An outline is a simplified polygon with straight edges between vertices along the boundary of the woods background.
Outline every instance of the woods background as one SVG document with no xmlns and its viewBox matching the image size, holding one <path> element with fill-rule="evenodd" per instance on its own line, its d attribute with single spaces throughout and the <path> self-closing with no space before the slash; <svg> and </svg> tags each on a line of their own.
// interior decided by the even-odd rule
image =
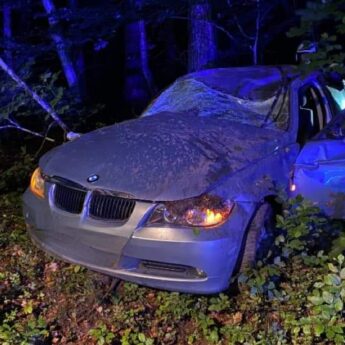
<svg viewBox="0 0 345 345">
<path fill-rule="evenodd" d="M 136 117 L 161 90 L 178 77 L 188 72 L 214 67 L 239 66 L 254 64 L 288 64 L 295 63 L 296 50 L 302 38 L 288 38 L 286 32 L 299 23 L 298 10 L 305 6 L 305 1 L 251 0 L 247 1 L 167 0 L 86 1 L 70 0 L 7 0 L 1 2 L 2 37 L 1 44 L 3 60 L 59 113 L 73 129 L 84 132 L 100 126 Z M 10 138 L 21 141 L 24 133 L 14 133 L 20 126 L 45 135 L 54 132 L 52 121 L 5 73 L 1 71 L 0 114 L 0 142 L 4 143 Z"/>
</svg>

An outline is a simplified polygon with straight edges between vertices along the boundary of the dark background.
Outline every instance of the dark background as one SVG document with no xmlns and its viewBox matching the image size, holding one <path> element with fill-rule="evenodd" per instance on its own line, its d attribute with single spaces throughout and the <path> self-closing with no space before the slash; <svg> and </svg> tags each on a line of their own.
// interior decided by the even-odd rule
<svg viewBox="0 0 345 345">
<path fill-rule="evenodd" d="M 178 77 L 188 72 L 204 68 L 238 66 L 257 64 L 296 64 L 296 48 L 301 40 L 287 37 L 286 32 L 300 21 L 295 11 L 305 6 L 305 1 L 233 1 L 225 0 L 209 1 L 203 0 L 193 1 L 177 0 L 156 1 L 134 0 L 118 1 L 104 0 L 98 1 L 64 0 L 19 0 L 15 1 L 2 1 L 2 57 L 10 67 L 34 89 L 38 88 L 43 99 L 54 103 L 51 93 L 42 89 L 42 75 L 48 75 L 47 82 L 54 76 L 53 88 L 63 88 L 63 94 L 54 106 L 69 126 L 76 130 L 84 132 L 105 124 L 109 124 L 138 116 L 151 100 L 163 89 Z M 2 86 L 0 100 L 3 107 L 0 118 L 5 125 L 8 117 L 17 119 L 22 126 L 42 132 L 46 131 L 51 122 L 38 107 L 25 99 L 23 105 L 10 111 L 7 106 L 14 98 L 23 97 L 20 89 L 14 87 L 6 73 L 1 72 Z M 62 48 L 69 59 L 77 76 L 77 83 L 69 85 L 59 52 Z M 3 143 L 6 137 L 21 136 L 12 129 L 0 132 Z M 195 55 L 206 55 L 206 59 L 192 64 Z M 257 37 L 257 60 L 253 59 L 253 48 Z M 207 51 L 213 50 L 214 54 L 207 60 Z M 146 66 L 143 66 L 142 55 L 146 56 Z M 60 46 L 54 37 L 59 36 Z M 207 30 L 212 30 L 211 35 L 207 36 Z M 46 7 L 53 6 L 49 12 Z M 55 124 L 49 129 L 54 131 Z"/>
</svg>

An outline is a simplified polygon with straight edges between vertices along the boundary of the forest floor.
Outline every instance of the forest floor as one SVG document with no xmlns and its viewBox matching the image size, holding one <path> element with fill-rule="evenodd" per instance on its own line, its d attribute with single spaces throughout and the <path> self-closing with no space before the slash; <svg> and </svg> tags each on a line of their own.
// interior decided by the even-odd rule
<svg viewBox="0 0 345 345">
<path fill-rule="evenodd" d="M 204 296 L 161 291 L 121 282 L 116 290 L 111 290 L 111 278 L 88 270 L 80 266 L 68 264 L 46 254 L 34 246 L 27 235 L 21 212 L 21 197 L 19 193 L 8 193 L 0 195 L 0 345 L 23 344 L 144 344 L 275 344 L 344 344 L 345 264 L 341 249 L 332 247 L 332 255 L 325 251 L 316 250 L 318 240 L 322 241 L 322 229 L 329 232 L 330 224 L 317 214 L 317 210 L 302 201 L 292 201 L 282 217 L 278 218 L 278 225 L 282 230 L 275 243 L 277 249 L 274 259 L 258 266 L 239 276 L 233 286 L 239 287 L 211 296 Z M 334 243 L 342 243 L 343 227 L 332 223 L 332 228 L 336 234 Z"/>
</svg>

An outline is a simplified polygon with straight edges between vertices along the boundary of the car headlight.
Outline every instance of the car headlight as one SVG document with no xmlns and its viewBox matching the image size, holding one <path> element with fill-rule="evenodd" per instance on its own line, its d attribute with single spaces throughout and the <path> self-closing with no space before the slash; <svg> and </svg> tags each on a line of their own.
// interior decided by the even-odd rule
<svg viewBox="0 0 345 345">
<path fill-rule="evenodd" d="M 30 189 L 32 193 L 41 198 L 44 198 L 44 183 L 45 181 L 40 168 L 38 168 L 40 167 L 36 168 L 32 175 L 30 183 Z"/>
<path fill-rule="evenodd" d="M 162 203 L 156 206 L 147 223 L 149 225 L 169 224 L 186 226 L 191 227 L 210 227 L 222 224 L 227 220 L 233 207 L 233 203 L 228 200 L 225 200 L 218 196 L 210 195 L 204 195 L 200 197 L 176 201 Z"/>
</svg>

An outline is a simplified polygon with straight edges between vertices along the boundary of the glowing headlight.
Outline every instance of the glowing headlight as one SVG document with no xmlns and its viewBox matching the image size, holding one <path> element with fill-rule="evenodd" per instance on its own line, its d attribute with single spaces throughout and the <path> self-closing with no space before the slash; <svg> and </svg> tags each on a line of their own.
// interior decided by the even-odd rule
<svg viewBox="0 0 345 345">
<path fill-rule="evenodd" d="M 32 193 L 41 198 L 44 198 L 44 179 L 40 168 L 36 168 L 32 175 L 30 183 L 30 189 Z"/>
<path fill-rule="evenodd" d="M 163 204 L 159 204 L 155 209 L 148 222 L 148 225 L 171 224 L 193 227 L 197 226 L 204 227 L 209 227 L 219 225 L 227 220 L 232 210 L 233 204 L 229 201 L 213 195 L 204 195 L 197 198 L 193 198 L 172 202 L 166 202 Z"/>
</svg>

